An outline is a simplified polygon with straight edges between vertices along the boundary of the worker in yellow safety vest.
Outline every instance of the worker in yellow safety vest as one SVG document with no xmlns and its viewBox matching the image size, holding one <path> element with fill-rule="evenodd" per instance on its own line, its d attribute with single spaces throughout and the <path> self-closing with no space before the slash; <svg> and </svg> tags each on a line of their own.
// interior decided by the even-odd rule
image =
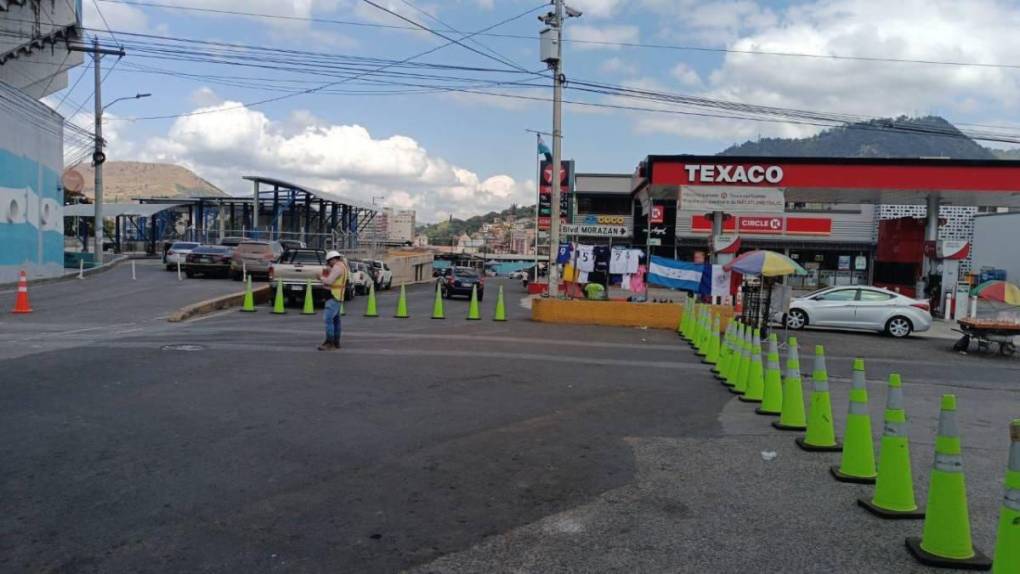
<svg viewBox="0 0 1020 574">
<path fill-rule="evenodd" d="M 326 335 L 325 341 L 317 347 L 321 351 L 340 349 L 341 325 L 341 305 L 343 301 L 348 277 L 348 270 L 339 251 L 331 250 L 326 255 L 326 265 L 323 270 L 321 281 L 324 287 L 329 289 L 331 296 L 327 298 L 324 309 L 324 315 Z"/>
</svg>

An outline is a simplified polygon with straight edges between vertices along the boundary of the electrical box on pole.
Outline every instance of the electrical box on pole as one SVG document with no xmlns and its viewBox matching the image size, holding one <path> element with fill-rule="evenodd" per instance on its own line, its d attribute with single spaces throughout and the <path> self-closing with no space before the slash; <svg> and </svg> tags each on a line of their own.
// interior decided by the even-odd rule
<svg viewBox="0 0 1020 574">
<path fill-rule="evenodd" d="M 551 65 L 559 61 L 560 57 L 559 44 L 559 37 L 558 30 L 551 28 L 545 28 L 540 33 L 540 61 L 545 63 Z"/>
</svg>

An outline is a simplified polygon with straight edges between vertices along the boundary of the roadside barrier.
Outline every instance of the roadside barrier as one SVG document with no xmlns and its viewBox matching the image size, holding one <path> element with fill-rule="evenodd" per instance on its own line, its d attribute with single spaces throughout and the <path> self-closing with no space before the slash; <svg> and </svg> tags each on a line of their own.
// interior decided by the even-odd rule
<svg viewBox="0 0 1020 574">
<path fill-rule="evenodd" d="M 480 316 L 478 299 L 477 294 L 477 285 L 473 285 L 472 290 L 470 303 L 468 317 L 467 315 L 467 320 L 480 320 Z"/>
<path fill-rule="evenodd" d="M 284 303 L 282 279 L 278 280 L 275 295 L 274 306 L 272 312 L 274 314 L 285 314 L 286 311 Z"/>
<path fill-rule="evenodd" d="M 364 315 L 366 317 L 378 317 L 377 304 L 374 286 L 374 284 L 370 283 L 369 297 Z"/>
<path fill-rule="evenodd" d="M 1005 492 L 999 518 L 996 547 L 994 553 L 993 574 L 1012 574 L 1020 571 L 1020 419 L 1014 419 L 1010 425 L 1010 447 L 1008 463 L 1005 479 Z"/>
<path fill-rule="evenodd" d="M 702 362 L 712 365 L 714 365 L 719 361 L 720 343 L 720 318 L 718 314 L 712 314 L 711 330 L 708 342 L 706 355 Z"/>
<path fill-rule="evenodd" d="M 782 406 L 782 377 L 778 346 L 777 334 L 771 333 L 768 339 L 768 351 L 765 368 L 765 373 L 763 383 L 763 395 L 761 405 L 755 410 L 756 414 L 773 416 L 781 414 Z"/>
<path fill-rule="evenodd" d="M 405 284 L 402 283 L 400 288 L 399 299 L 398 297 L 397 308 L 394 317 L 397 318 L 409 318 L 407 306 Z"/>
<path fill-rule="evenodd" d="M 911 554 L 922 564 L 935 567 L 986 570 L 991 567 L 991 560 L 972 545 L 961 445 L 956 419 L 956 396 L 951 394 L 942 395 L 934 462 L 930 477 L 925 521 L 921 538 L 911 537 L 906 539 L 906 545 Z"/>
<path fill-rule="evenodd" d="M 504 297 L 503 287 L 501 284 L 498 291 L 496 306 L 493 317 L 493 321 L 502 322 L 507 320 Z"/>
<path fill-rule="evenodd" d="M 761 357 L 761 342 L 760 338 L 761 334 L 759 329 L 754 329 L 752 336 L 751 361 L 748 374 L 746 392 L 738 399 L 744 402 L 761 403 L 763 398 L 764 386 L 763 367 Z"/>
<path fill-rule="evenodd" d="M 787 372 L 783 384 L 783 395 L 782 408 L 779 421 L 773 421 L 772 426 L 780 430 L 791 431 L 806 431 L 806 420 L 804 406 L 799 355 L 796 336 L 788 338 Z"/>
<path fill-rule="evenodd" d="M 751 356 L 751 339 L 752 335 L 750 326 L 745 326 L 743 337 L 740 343 L 741 349 L 741 357 L 740 361 L 733 385 L 730 390 L 736 394 L 745 394 L 747 386 L 748 375 L 750 371 Z"/>
<path fill-rule="evenodd" d="M 445 316 L 443 306 L 442 295 L 440 286 L 437 282 L 436 288 L 433 311 L 431 318 L 434 319 L 445 319 Z"/>
<path fill-rule="evenodd" d="M 29 301 L 28 290 L 28 285 L 26 273 L 23 269 L 21 272 L 20 270 L 15 304 L 12 310 L 12 313 L 17 314 L 27 314 L 33 311 Z"/>
<path fill-rule="evenodd" d="M 852 386 L 850 392 L 847 415 L 844 432 L 844 444 L 840 466 L 832 466 L 830 470 L 834 478 L 838 481 L 865 484 L 873 484 L 877 476 L 874 457 L 874 448 L 863 358 L 856 358 L 853 363 Z"/>
<path fill-rule="evenodd" d="M 815 360 L 812 374 L 813 388 L 809 403 L 809 412 L 807 422 L 807 430 L 805 436 L 796 438 L 796 443 L 801 449 L 811 452 L 838 452 L 843 448 L 835 436 L 834 423 L 831 406 L 828 377 L 823 345 L 815 345 Z"/>
<path fill-rule="evenodd" d="M 306 287 L 304 303 L 302 313 L 304 315 L 315 315 L 314 303 L 314 299 L 311 282 L 310 280 L 306 280 Z"/>
<path fill-rule="evenodd" d="M 244 298 L 241 310 L 243 312 L 256 312 L 256 308 L 254 303 L 254 299 L 252 285 L 252 279 L 250 275 L 246 277 Z"/>
<path fill-rule="evenodd" d="M 924 519 L 924 512 L 919 510 L 915 500 L 905 412 L 903 401 L 902 382 L 899 374 L 894 373 L 889 375 L 887 403 L 884 417 L 883 434 L 880 440 L 878 472 L 874 494 L 871 499 L 859 498 L 858 504 L 879 517 L 890 519 Z"/>
</svg>

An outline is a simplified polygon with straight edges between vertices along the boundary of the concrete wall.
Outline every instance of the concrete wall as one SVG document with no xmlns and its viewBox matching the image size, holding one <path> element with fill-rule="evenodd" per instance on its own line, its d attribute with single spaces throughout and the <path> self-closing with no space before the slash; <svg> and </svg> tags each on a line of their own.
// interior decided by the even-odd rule
<svg viewBox="0 0 1020 574">
<path fill-rule="evenodd" d="M 63 271 L 63 196 L 59 178 L 63 167 L 63 118 L 48 107 L 5 84 L 0 83 L 0 284 L 15 281 L 23 268 L 31 278 L 59 276 Z"/>
<path fill-rule="evenodd" d="M 982 267 L 992 267 L 1007 270 L 1007 281 L 1020 284 L 1020 252 L 1017 248 L 1020 243 L 1020 213 L 1006 213 L 1008 214 L 981 215 L 973 218 L 973 249 L 971 255 L 972 271 L 979 272 Z"/>
<path fill-rule="evenodd" d="M 418 282 L 427 282 L 432 281 L 433 261 L 433 254 L 398 254 L 387 256 L 385 260 L 393 274 L 393 285 L 397 286 L 403 283 L 410 284 Z"/>
</svg>

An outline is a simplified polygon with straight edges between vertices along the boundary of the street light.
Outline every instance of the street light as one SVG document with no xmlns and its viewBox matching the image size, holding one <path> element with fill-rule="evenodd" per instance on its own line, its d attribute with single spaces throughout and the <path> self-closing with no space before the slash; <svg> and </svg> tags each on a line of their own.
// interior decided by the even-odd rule
<svg viewBox="0 0 1020 574">
<path fill-rule="evenodd" d="M 100 265 L 103 263 L 103 216 L 102 212 L 103 196 L 103 174 L 102 165 L 107 160 L 103 151 L 104 141 L 102 135 L 102 117 L 105 110 L 119 101 L 131 99 L 139 99 L 151 96 L 151 93 L 138 93 L 134 96 L 128 96 L 115 99 L 104 106 L 101 102 L 101 80 L 99 76 L 99 57 L 97 53 L 95 69 L 96 79 L 95 98 L 95 134 L 93 160 L 95 168 L 95 193 L 94 210 L 95 242 L 94 249 L 96 263 Z"/>
</svg>

